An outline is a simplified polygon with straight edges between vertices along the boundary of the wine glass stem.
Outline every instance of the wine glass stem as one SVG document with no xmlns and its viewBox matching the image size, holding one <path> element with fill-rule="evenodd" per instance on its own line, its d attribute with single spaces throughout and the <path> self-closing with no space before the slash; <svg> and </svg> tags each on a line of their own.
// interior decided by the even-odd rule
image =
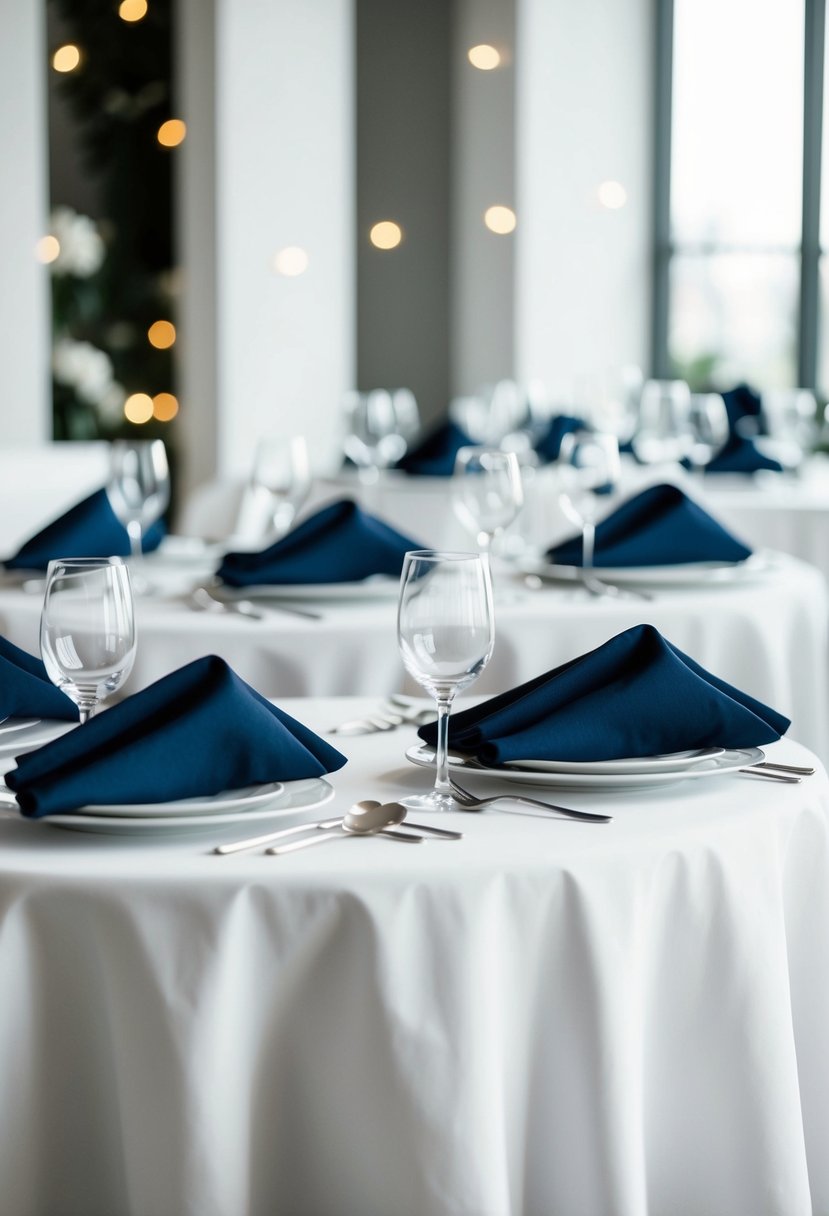
<svg viewBox="0 0 829 1216">
<path fill-rule="evenodd" d="M 582 567 L 584 572 L 589 574 L 593 567 L 595 540 L 595 524 L 590 520 L 584 520 L 582 526 Z"/>
<path fill-rule="evenodd" d="M 140 521 L 136 520 L 130 520 L 127 525 L 127 530 L 130 544 L 131 556 L 134 561 L 140 561 L 143 555 L 142 538 L 142 527 Z"/>
<path fill-rule="evenodd" d="M 451 708 L 451 695 L 438 696 L 437 703 L 437 729 L 436 768 L 434 789 L 435 793 L 450 794 L 450 788 L 448 758 L 448 735 L 449 719 Z"/>
</svg>

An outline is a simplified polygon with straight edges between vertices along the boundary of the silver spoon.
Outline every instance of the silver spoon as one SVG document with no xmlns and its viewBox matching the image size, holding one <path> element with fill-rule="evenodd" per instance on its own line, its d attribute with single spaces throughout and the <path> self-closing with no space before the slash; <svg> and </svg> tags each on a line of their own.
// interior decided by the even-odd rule
<svg viewBox="0 0 829 1216">
<path fill-rule="evenodd" d="M 266 849 L 268 855 L 279 855 L 336 839 L 341 839 L 343 835 L 371 835 L 378 834 L 408 843 L 421 843 L 423 836 L 389 830 L 391 825 L 401 823 L 406 816 L 406 809 L 398 803 L 380 804 L 370 799 L 354 804 L 343 817 L 340 833 L 326 831 L 304 839 L 284 845 L 279 845 Z"/>
</svg>

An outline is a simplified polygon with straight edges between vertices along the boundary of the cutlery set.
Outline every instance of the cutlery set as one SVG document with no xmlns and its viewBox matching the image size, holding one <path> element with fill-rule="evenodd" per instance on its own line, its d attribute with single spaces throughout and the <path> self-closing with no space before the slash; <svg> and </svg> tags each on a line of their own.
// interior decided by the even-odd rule
<svg viewBox="0 0 829 1216">
<path fill-rule="evenodd" d="M 434 721 L 437 716 L 431 707 L 426 708 L 411 699 L 395 694 L 386 700 L 377 712 L 363 717 L 349 720 L 332 727 L 327 733 L 347 736 L 377 733 L 388 731 L 403 725 L 421 726 Z"/>
</svg>

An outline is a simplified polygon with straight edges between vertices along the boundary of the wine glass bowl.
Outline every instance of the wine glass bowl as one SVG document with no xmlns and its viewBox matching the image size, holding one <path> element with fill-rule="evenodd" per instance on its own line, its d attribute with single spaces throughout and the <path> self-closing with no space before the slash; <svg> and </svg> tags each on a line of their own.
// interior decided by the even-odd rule
<svg viewBox="0 0 829 1216">
<path fill-rule="evenodd" d="M 599 508 L 600 497 L 614 490 L 619 482 L 621 471 L 618 441 L 614 435 L 582 430 L 568 433 L 563 437 L 556 469 L 559 482 L 558 500 L 562 511 L 568 520 L 582 531 L 582 557 L 581 578 L 588 590 L 604 594 L 607 590 L 593 574 L 593 561 L 595 542 L 595 523 Z"/>
<path fill-rule="evenodd" d="M 391 467 L 405 454 L 409 441 L 403 432 L 411 423 L 404 408 L 402 414 L 399 401 L 396 407 L 394 395 L 385 389 L 377 389 L 366 393 L 354 392 L 347 394 L 344 403 L 346 430 L 343 445 L 345 453 L 354 463 L 363 477 L 369 480 L 376 479 L 380 470 Z"/>
<path fill-rule="evenodd" d="M 494 619 L 489 565 L 485 555 L 425 550 L 406 553 L 402 570 L 398 611 L 398 640 L 402 659 L 407 671 L 436 701 L 438 714 L 435 785 L 431 793 L 403 800 L 405 805 L 423 810 L 453 810 L 448 773 L 448 724 L 452 701 L 457 693 L 476 679 L 489 661 L 494 643 Z"/>
<path fill-rule="evenodd" d="M 262 499 L 271 532 L 281 537 L 291 528 L 298 512 L 309 496 L 312 484 L 308 446 L 304 436 L 296 435 L 286 439 L 274 436 L 264 436 L 257 444 L 251 481 L 254 495 Z"/>
<path fill-rule="evenodd" d="M 465 528 L 475 537 L 482 552 L 489 553 L 495 539 L 518 515 L 524 500 L 522 476 L 517 454 L 494 448 L 469 446 L 461 448 L 457 453 L 452 481 L 452 504 L 458 518 Z"/>
<path fill-rule="evenodd" d="M 689 447 L 688 456 L 692 467 L 701 473 L 728 441 L 729 434 L 729 424 L 726 406 L 722 395 L 717 393 L 695 393 L 690 395 L 688 417 L 692 441 Z"/>
<path fill-rule="evenodd" d="M 170 479 L 166 450 L 162 440 L 121 440 L 112 442 L 110 456 L 110 472 L 106 492 L 114 514 L 127 530 L 133 562 L 139 562 L 143 554 L 143 544 L 146 530 L 162 516 L 170 502 Z"/>
<path fill-rule="evenodd" d="M 686 382 L 677 380 L 671 381 L 647 380 L 642 389 L 637 427 L 632 439 L 632 446 L 637 459 L 646 464 L 671 463 L 679 462 L 688 455 L 692 442 L 692 435 L 689 418 L 691 402 L 690 388 Z"/>
<path fill-rule="evenodd" d="M 59 559 L 49 562 L 40 628 L 41 654 L 49 679 L 78 706 L 81 723 L 85 723 L 101 702 L 122 686 L 132 670 L 136 651 L 136 636 L 132 590 L 129 569 L 120 557 L 102 559 Z"/>
</svg>

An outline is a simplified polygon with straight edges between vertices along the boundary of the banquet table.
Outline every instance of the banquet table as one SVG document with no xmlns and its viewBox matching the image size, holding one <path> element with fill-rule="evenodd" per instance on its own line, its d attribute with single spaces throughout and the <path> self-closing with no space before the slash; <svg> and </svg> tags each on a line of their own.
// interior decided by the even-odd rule
<svg viewBox="0 0 829 1216">
<path fill-rule="evenodd" d="M 659 586 L 651 603 L 635 599 L 594 599 L 574 584 L 530 589 L 519 576 L 504 567 L 495 569 L 496 651 L 476 686 L 481 693 L 500 692 L 587 651 L 633 625 L 652 622 L 673 643 L 704 666 L 793 719 L 790 734 L 823 757 L 829 755 L 829 711 L 827 639 L 827 586 L 817 569 L 786 555 L 771 555 L 756 574 L 715 584 Z M 138 652 L 125 692 L 132 693 L 187 662 L 206 653 L 217 653 L 265 696 L 340 695 L 365 692 L 420 691 L 404 671 L 396 642 L 396 583 L 390 579 L 384 589 L 344 587 L 339 598 L 298 600 L 295 604 L 320 614 L 320 621 L 289 615 L 268 600 L 257 601 L 265 620 L 192 611 L 183 592 L 211 571 L 199 558 L 185 565 L 176 547 L 146 560 L 147 569 L 166 593 L 137 600 Z M 41 592 L 0 585 L 0 634 L 32 653 L 38 653 Z"/>
<path fill-rule="evenodd" d="M 565 793 L 571 806 L 609 811 L 614 822 L 600 826 L 512 812 L 438 816 L 465 839 L 405 846 L 379 838 L 349 838 L 278 858 L 255 852 L 217 858 L 210 850 L 229 830 L 161 837 L 86 835 L 5 814 L 0 818 L 0 959 L 5 983 L 0 1012 L 0 1211 L 13 1216 L 438 1216 L 771 1216 L 829 1215 L 829 1050 L 829 783 L 820 763 L 816 774 L 793 786 L 733 773 L 640 790 Z M 408 728 L 339 741 L 350 762 L 328 779 L 336 791 L 324 814 L 343 812 L 358 798 L 388 799 L 427 788 L 432 775 L 403 759 L 415 732 Z M 377 706 L 377 697 L 281 700 L 282 707 L 319 732 Z M 807 749 L 786 739 L 765 749 L 778 762 L 810 763 Z M 495 788 L 475 774 L 473 789 Z"/>
</svg>

